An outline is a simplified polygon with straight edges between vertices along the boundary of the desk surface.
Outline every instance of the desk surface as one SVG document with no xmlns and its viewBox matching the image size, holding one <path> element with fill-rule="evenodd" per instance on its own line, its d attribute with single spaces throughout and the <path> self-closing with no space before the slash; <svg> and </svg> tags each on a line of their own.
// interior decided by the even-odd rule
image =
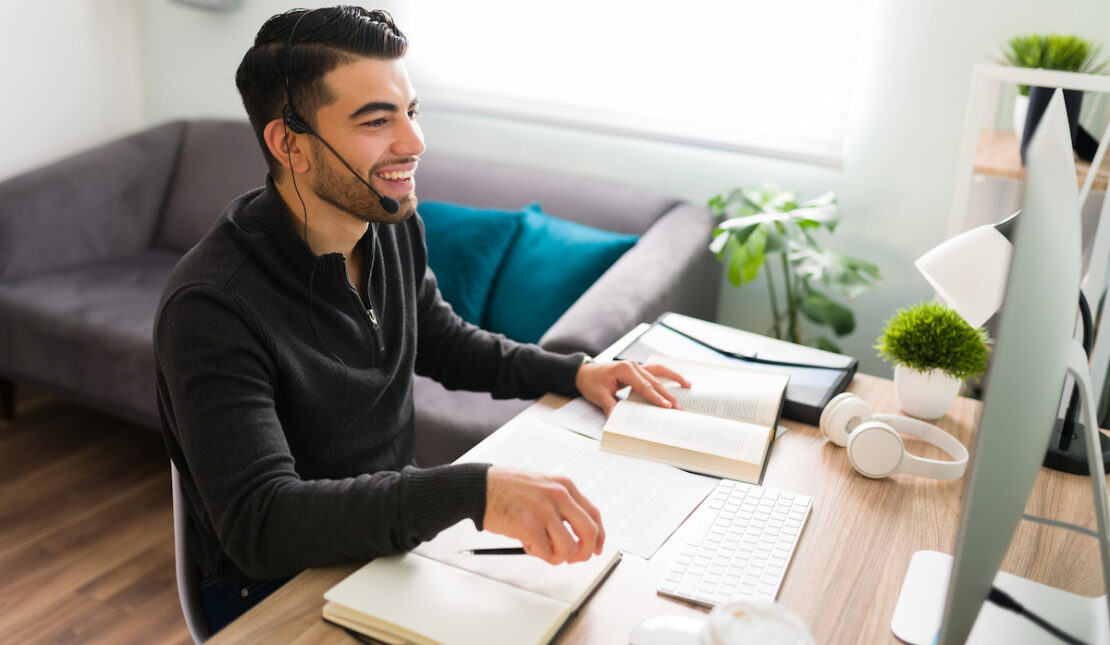
<svg viewBox="0 0 1110 645">
<path fill-rule="evenodd" d="M 912 554 L 923 549 L 953 552 L 965 479 L 943 483 L 900 474 L 885 480 L 870 480 L 852 471 L 844 450 L 826 441 L 816 427 L 785 421 L 788 431 L 777 439 L 763 484 L 814 496 L 814 506 L 777 600 L 805 619 L 818 643 L 897 642 L 888 628 L 901 585 Z M 625 644 L 631 630 L 641 619 L 658 614 L 704 615 L 703 609 L 657 596 L 654 588 L 684 536 L 681 528 L 650 561 L 627 555 L 559 640 L 559 644 Z M 357 643 L 355 639 L 321 618 L 324 592 L 354 570 L 356 565 L 307 570 L 208 642 L 215 644 L 236 642 Z M 1090 597 L 1103 593 L 1096 541 L 1073 532 L 1022 521 L 1003 565 L 1003 570 Z M 1043 469 L 1027 507 L 1029 513 L 1096 528 L 1088 478 Z M 980 408 L 979 402 L 961 397 L 937 424 L 971 446 Z M 848 388 L 869 401 L 874 412 L 898 412 L 891 381 L 860 374 Z M 566 400 L 550 394 L 524 413 L 540 415 Z M 907 447 L 918 455 L 944 458 L 943 454 L 928 446 L 907 442 Z"/>
</svg>

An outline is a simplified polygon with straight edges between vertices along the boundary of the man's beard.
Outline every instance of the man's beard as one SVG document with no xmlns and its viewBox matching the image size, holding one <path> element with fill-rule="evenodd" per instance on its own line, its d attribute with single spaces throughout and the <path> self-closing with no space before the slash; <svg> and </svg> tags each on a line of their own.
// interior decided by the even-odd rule
<svg viewBox="0 0 1110 645">
<path fill-rule="evenodd" d="M 400 207 L 396 213 L 389 213 L 381 206 L 379 197 L 353 175 L 351 171 L 334 158 L 334 154 L 323 146 L 312 144 L 314 164 L 318 171 L 317 179 L 313 187 L 314 191 L 320 199 L 353 216 L 367 222 L 394 223 L 408 219 L 416 210 L 417 201 L 413 191 L 399 200 Z"/>
</svg>

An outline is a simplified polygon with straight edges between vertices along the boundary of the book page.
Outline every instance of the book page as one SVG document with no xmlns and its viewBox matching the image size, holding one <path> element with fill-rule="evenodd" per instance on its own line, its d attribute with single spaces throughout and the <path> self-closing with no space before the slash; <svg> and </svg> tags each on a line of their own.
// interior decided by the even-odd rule
<svg viewBox="0 0 1110 645">
<path fill-rule="evenodd" d="M 416 547 L 415 553 L 472 573 L 559 600 L 570 606 L 577 606 L 593 587 L 595 583 L 613 564 L 613 559 L 619 557 L 619 551 L 608 545 L 603 553 L 583 562 L 568 564 L 552 565 L 536 557 L 528 555 L 477 555 L 465 552 L 473 549 L 509 546 L 520 547 L 520 542 L 495 534 L 477 530 L 471 521 L 462 521 L 443 531 L 435 538 Z"/>
<path fill-rule="evenodd" d="M 510 423 L 466 454 L 460 461 L 481 461 L 541 472 L 567 475 L 571 478 L 582 493 L 600 510 L 607 536 L 606 543 L 626 552 L 648 559 L 716 485 L 715 479 L 685 472 L 673 467 L 601 451 L 597 442 L 582 436 L 535 422 L 518 424 Z"/>
<path fill-rule="evenodd" d="M 774 432 L 773 428 L 755 425 L 681 410 L 665 409 L 646 402 L 641 403 L 630 400 L 617 404 L 605 427 L 606 432 L 612 432 L 647 441 L 716 455 L 753 464 L 761 464 L 769 433 Z"/>
<path fill-rule="evenodd" d="M 771 374 L 713 365 L 660 356 L 651 356 L 647 363 L 665 365 L 684 376 L 691 384 L 691 388 L 683 388 L 672 381 L 664 381 L 669 391 L 674 394 L 683 410 L 694 413 L 741 421 L 758 425 L 773 426 L 776 422 L 788 378 L 780 374 Z M 633 392 L 627 400 L 647 403 L 646 399 Z"/>
<path fill-rule="evenodd" d="M 496 641 L 536 645 L 547 643 L 564 623 L 572 608 L 564 602 L 526 591 L 413 554 L 378 558 L 362 567 L 325 593 L 324 617 L 357 630 L 359 625 L 365 625 L 413 643 L 441 643 L 445 645 L 487 645 Z"/>
</svg>

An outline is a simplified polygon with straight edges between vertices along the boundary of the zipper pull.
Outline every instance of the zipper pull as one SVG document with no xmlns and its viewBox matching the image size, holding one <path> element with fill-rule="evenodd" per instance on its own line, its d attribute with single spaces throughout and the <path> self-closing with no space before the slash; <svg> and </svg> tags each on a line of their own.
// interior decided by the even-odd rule
<svg viewBox="0 0 1110 645">
<path fill-rule="evenodd" d="M 379 324 L 375 314 L 372 308 L 366 308 L 366 313 L 367 313 L 374 328 L 377 329 L 379 328 Z"/>
</svg>

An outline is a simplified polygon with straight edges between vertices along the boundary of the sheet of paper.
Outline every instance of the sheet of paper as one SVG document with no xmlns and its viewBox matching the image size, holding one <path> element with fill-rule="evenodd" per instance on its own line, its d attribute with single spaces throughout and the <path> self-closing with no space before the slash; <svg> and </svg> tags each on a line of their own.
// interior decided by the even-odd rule
<svg viewBox="0 0 1110 645">
<path fill-rule="evenodd" d="M 576 397 L 567 403 L 544 416 L 543 421 L 564 428 L 596 440 L 601 440 L 603 426 L 606 421 L 606 416 L 602 410 L 582 397 Z"/>
<path fill-rule="evenodd" d="M 670 466 L 600 451 L 597 441 L 534 421 L 508 425 L 462 457 L 460 461 L 480 461 L 542 472 L 563 474 L 571 478 L 586 497 L 600 509 L 607 536 L 607 544 L 634 555 L 649 559 L 716 485 L 717 479 L 689 473 Z"/>
</svg>

